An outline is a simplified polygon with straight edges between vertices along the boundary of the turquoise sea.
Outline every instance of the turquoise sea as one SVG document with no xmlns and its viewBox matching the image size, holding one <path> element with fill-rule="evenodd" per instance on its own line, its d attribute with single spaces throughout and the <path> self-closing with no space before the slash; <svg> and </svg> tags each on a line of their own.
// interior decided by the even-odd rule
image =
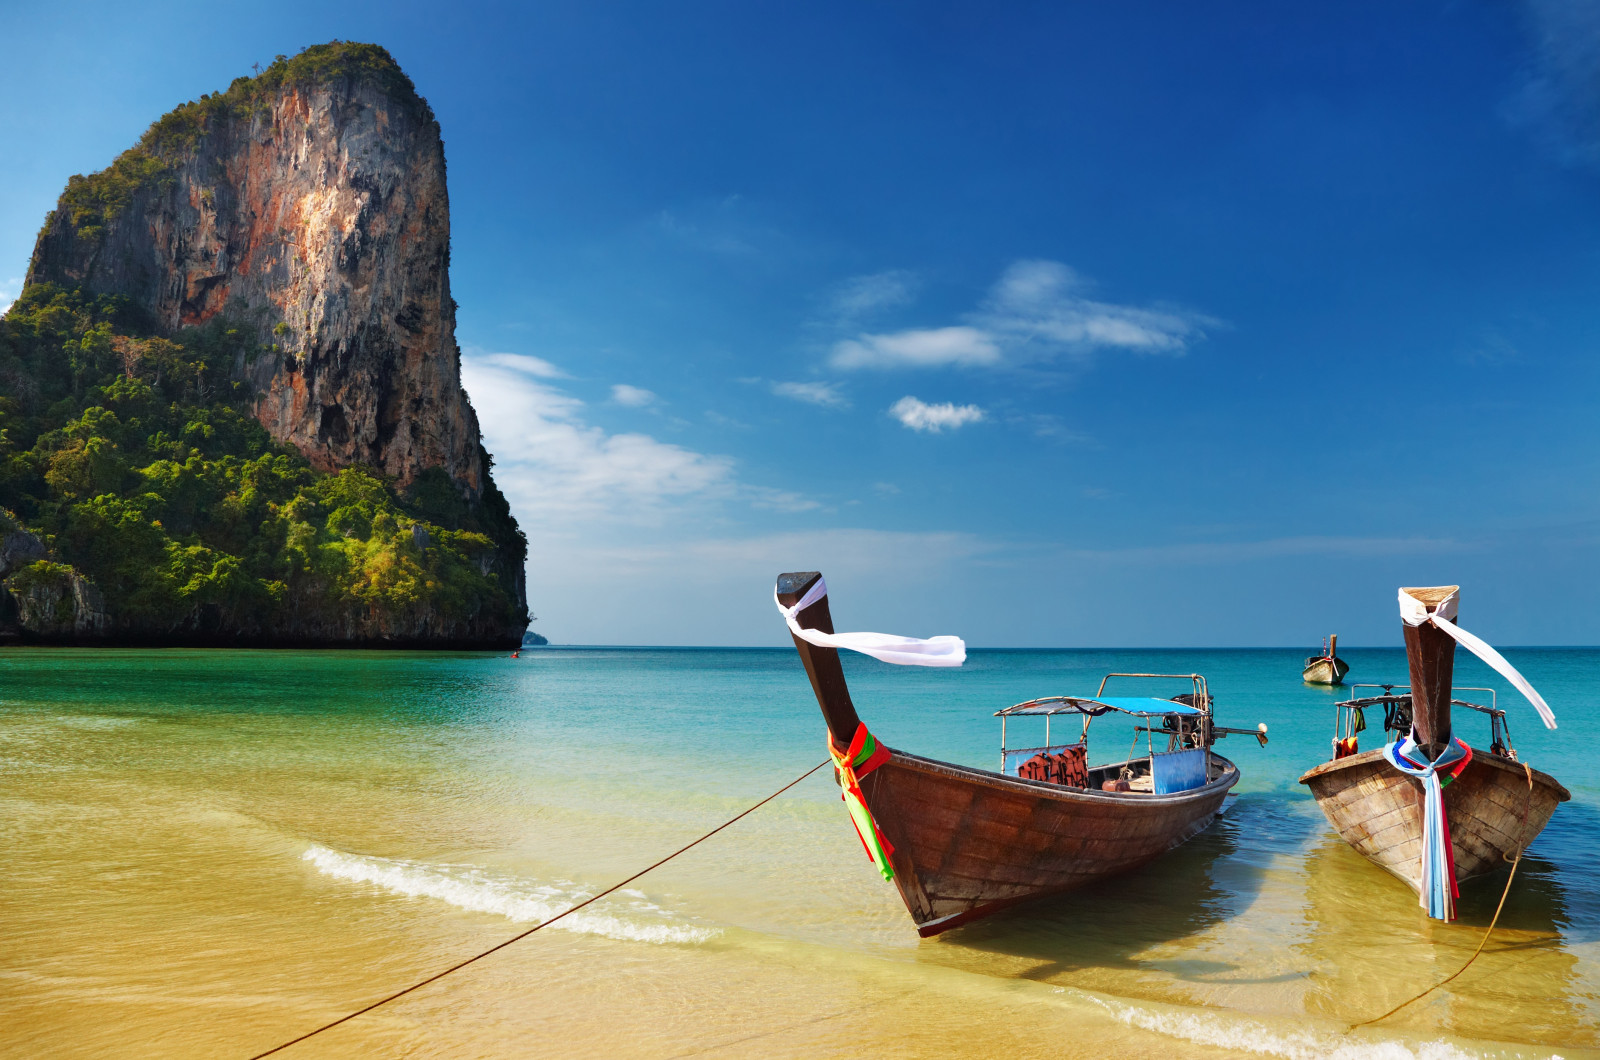
<svg viewBox="0 0 1600 1060">
<path fill-rule="evenodd" d="M 1457 969 L 1480 941 L 1506 877 L 1464 883 L 1458 923 L 1429 922 L 1408 890 L 1336 838 L 1296 777 L 1328 755 L 1336 693 L 1300 683 L 1301 650 L 975 651 L 961 670 L 898 669 L 853 655 L 844 660 L 861 716 L 884 742 L 921 754 L 994 768 L 1000 739 L 994 709 L 1046 694 L 1092 693 L 1106 671 L 1202 672 L 1209 679 L 1221 725 L 1269 725 L 1270 745 L 1232 736 L 1217 747 L 1244 770 L 1222 820 L 1140 874 L 1014 910 L 930 940 L 919 940 L 894 891 L 867 863 L 826 769 L 702 846 L 591 908 L 395 1003 L 284 1052 L 281 1056 L 794 1057 L 1531 1057 L 1600 1055 L 1600 771 L 1590 691 L 1600 676 L 1600 649 L 1506 649 L 1561 720 L 1554 733 L 1498 678 L 1461 652 L 1456 683 L 1498 687 L 1520 756 L 1573 791 L 1520 865 L 1499 928 L 1467 975 L 1377 1027 L 1347 1030 Z M 554 648 L 496 654 L 3 649 L 0 663 L 0 1056 L 247 1057 L 490 946 L 646 865 L 824 760 L 823 723 L 793 650 Z M 1356 681 L 1406 681 L 1405 655 L 1400 649 L 1341 648 Z M 1091 730 L 1091 760 L 1125 758 L 1132 733 L 1109 720 Z M 1487 720 L 1468 714 L 1457 732 L 1485 746 Z"/>
</svg>

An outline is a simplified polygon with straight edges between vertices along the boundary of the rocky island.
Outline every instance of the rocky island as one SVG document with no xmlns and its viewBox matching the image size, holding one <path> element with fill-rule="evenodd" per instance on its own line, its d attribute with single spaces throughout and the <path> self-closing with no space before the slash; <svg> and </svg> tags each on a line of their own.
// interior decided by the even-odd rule
<svg viewBox="0 0 1600 1060">
<path fill-rule="evenodd" d="M 432 111 L 388 53 L 376 45 L 335 42 L 313 47 L 165 115 L 103 172 L 72 178 L 38 237 L 23 291 L 0 328 L 0 637 L 54 643 L 516 647 L 527 625 L 524 537 L 493 480 L 473 409 L 462 387 L 449 275 L 450 227 L 443 141 Z"/>
</svg>

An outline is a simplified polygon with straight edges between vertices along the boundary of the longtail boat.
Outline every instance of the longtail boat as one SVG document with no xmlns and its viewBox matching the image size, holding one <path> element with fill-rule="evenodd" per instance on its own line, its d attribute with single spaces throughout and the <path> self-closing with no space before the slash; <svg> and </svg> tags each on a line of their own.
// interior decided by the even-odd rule
<svg viewBox="0 0 1600 1060">
<path fill-rule="evenodd" d="M 1325 639 L 1322 654 L 1306 658 L 1302 673 L 1302 680 L 1307 683 L 1329 685 L 1340 685 L 1349 671 L 1349 666 L 1336 655 L 1337 635 L 1332 635 Z"/>
<path fill-rule="evenodd" d="M 1494 649 L 1456 625 L 1460 587 L 1401 588 L 1399 595 L 1411 685 L 1354 686 L 1381 689 L 1381 693 L 1337 703 L 1332 758 L 1300 777 L 1340 836 L 1365 857 L 1412 887 L 1431 917 L 1453 920 L 1459 881 L 1502 867 L 1531 843 L 1569 792 L 1553 778 L 1519 760 L 1493 690 L 1453 687 L 1454 652 L 1458 641 L 1508 679 L 1535 706 L 1548 728 L 1556 728 L 1553 713 L 1532 686 Z M 1489 750 L 1471 747 L 1452 730 L 1452 707 L 1468 708 L 1489 718 Z M 1361 752 L 1359 733 L 1365 730 L 1367 710 L 1383 709 L 1384 747 Z M 1457 693 L 1487 694 L 1488 704 L 1457 697 Z"/>
<path fill-rule="evenodd" d="M 965 646 L 954 636 L 919 640 L 868 633 L 835 634 L 825 584 L 817 571 L 781 574 L 775 593 L 826 722 L 828 747 L 856 832 L 881 875 L 895 884 L 920 934 L 928 937 L 1026 900 L 1059 893 L 1139 867 L 1197 834 L 1215 819 L 1240 770 L 1210 749 L 1215 739 L 1235 732 L 1266 742 L 1266 730 L 1229 729 L 1214 725 L 1210 693 L 1201 675 L 1112 675 L 1108 677 L 1180 678 L 1190 691 L 1173 699 L 1104 696 L 1106 678 L 1094 696 L 1036 699 L 997 711 L 1002 727 L 1000 772 L 926 758 L 885 746 L 860 721 L 846 683 L 837 649 L 846 648 L 899 664 L 953 666 L 965 660 Z M 1133 717 L 1149 748 L 1147 755 L 1090 768 L 1086 762 L 1089 722 L 1110 712 Z M 1045 744 L 1037 747 L 1007 748 L 1006 724 L 1020 718 L 1044 718 Z M 1049 722 L 1062 717 L 1082 724 L 1072 743 L 1051 744 Z M 1157 736 L 1166 739 L 1166 751 L 1155 750 Z"/>
</svg>

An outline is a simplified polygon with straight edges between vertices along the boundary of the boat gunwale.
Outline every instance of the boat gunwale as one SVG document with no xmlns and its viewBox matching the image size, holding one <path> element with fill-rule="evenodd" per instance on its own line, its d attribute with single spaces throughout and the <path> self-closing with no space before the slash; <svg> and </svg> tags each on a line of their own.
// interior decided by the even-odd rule
<svg viewBox="0 0 1600 1060">
<path fill-rule="evenodd" d="M 889 748 L 893 759 L 911 768 L 945 775 L 953 779 L 980 784 L 1032 797 L 1045 796 L 1064 802 L 1084 800 L 1107 801 L 1130 808 L 1143 806 L 1168 808 L 1215 795 L 1219 790 L 1226 791 L 1236 785 L 1241 776 L 1238 765 L 1212 750 L 1211 757 L 1225 766 L 1222 773 L 1202 786 L 1170 794 L 1135 792 L 1111 792 L 1087 788 L 1068 787 L 1050 782 L 1014 777 L 979 767 L 965 766 Z"/>
<path fill-rule="evenodd" d="M 1374 763 L 1384 758 L 1381 748 L 1368 751 L 1321 763 L 1304 773 L 1299 779 L 1300 783 L 1308 785 L 1313 778 L 1327 775 L 1346 768 Z M 1472 748 L 1474 762 L 1479 762 L 1515 776 L 1519 780 L 1524 780 L 1526 775 L 1523 771 L 1524 763 L 1502 757 L 1491 752 Z M 1555 790 L 1559 802 L 1571 801 L 1571 792 L 1553 777 L 1530 766 L 1526 766 L 1536 780 L 1543 785 Z M 1396 771 L 1396 777 L 1406 776 Z"/>
</svg>

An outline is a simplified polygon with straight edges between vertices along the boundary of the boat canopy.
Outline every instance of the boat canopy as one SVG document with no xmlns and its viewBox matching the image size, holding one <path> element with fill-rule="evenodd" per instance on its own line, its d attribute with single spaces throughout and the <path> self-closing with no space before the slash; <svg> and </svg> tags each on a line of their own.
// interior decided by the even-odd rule
<svg viewBox="0 0 1600 1060">
<path fill-rule="evenodd" d="M 1207 712 L 1188 703 L 1155 697 L 1107 697 L 1093 698 L 1071 697 L 1047 697 L 1018 704 L 996 712 L 995 716 L 1008 717 L 1012 716 L 1073 714 L 1099 716 L 1111 711 L 1142 717 L 1173 715 L 1202 715 Z"/>
</svg>

